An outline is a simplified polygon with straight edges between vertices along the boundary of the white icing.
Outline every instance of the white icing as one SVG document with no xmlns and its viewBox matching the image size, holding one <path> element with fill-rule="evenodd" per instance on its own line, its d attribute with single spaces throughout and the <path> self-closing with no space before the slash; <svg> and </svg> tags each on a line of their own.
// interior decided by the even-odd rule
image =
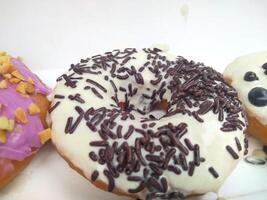
<svg viewBox="0 0 267 200">
<path fill-rule="evenodd" d="M 149 48 L 153 48 L 151 49 L 156 48 L 160 49 L 165 52 L 169 51 L 170 48 L 168 44 L 155 44 L 153 45 Z"/>
<path fill-rule="evenodd" d="M 232 80 L 231 84 L 237 91 L 240 99 L 243 105 L 248 112 L 250 114 L 258 119 L 262 124 L 267 125 L 267 106 L 262 107 L 258 107 L 251 104 L 248 98 L 248 94 L 251 89 L 255 87 L 260 87 L 267 88 L 267 76 L 264 72 L 264 70 L 261 66 L 267 62 L 267 51 L 255 53 L 243 56 L 236 59 L 227 67 L 224 73 L 224 76 Z M 249 71 L 255 72 L 259 80 L 249 82 L 244 80 L 244 74 Z"/>
<path fill-rule="evenodd" d="M 230 132 L 222 132 L 220 129 L 223 123 L 218 121 L 218 116 L 210 112 L 202 116 L 204 123 L 198 122 L 195 118 L 180 114 L 160 119 L 152 130 L 154 130 L 163 125 L 170 123 L 177 125 L 182 122 L 188 123 L 188 131 L 184 137 L 190 139 L 192 143 L 200 145 L 200 155 L 205 158 L 205 162 L 201 163 L 199 167 L 196 167 L 192 177 L 188 176 L 188 173 L 183 171 L 181 175 L 176 175 L 172 172 L 165 170 L 162 176 L 167 178 L 169 186 L 169 190 L 181 191 L 187 194 L 198 193 L 204 193 L 212 191 L 216 192 L 235 167 L 239 160 L 234 160 L 226 150 L 226 145 L 230 145 L 238 154 L 241 159 L 243 156 L 243 151 L 238 151 L 236 145 L 234 138 L 237 137 L 243 146 L 244 135 L 242 130 Z M 100 172 L 98 179 L 108 184 L 106 176 L 102 173 L 107 165 L 101 165 L 91 160 L 88 155 L 91 151 L 98 152 L 98 147 L 89 146 L 89 142 L 101 140 L 97 132 L 92 132 L 86 125 L 85 119 L 81 122 L 73 134 L 66 134 L 64 131 L 68 117 L 73 116 L 75 120 L 78 115 L 74 108 L 77 104 L 85 110 L 91 107 L 98 108 L 103 106 L 109 108 L 111 103 L 115 103 L 109 98 L 114 93 L 109 81 L 105 81 L 103 76 L 108 75 L 110 79 L 112 77 L 104 71 L 102 75 L 83 74 L 84 79 L 78 82 L 77 86 L 74 90 L 64 85 L 64 81 L 59 81 L 53 93 L 67 96 L 71 94 L 80 93 L 82 98 L 86 100 L 86 104 L 79 104 L 66 98 L 62 100 L 59 106 L 51 113 L 52 129 L 52 140 L 58 150 L 76 166 L 83 171 L 84 175 L 90 180 L 94 169 Z M 134 84 L 136 82 L 131 77 L 125 81 L 114 79 L 115 85 L 127 87 L 128 82 L 132 82 L 134 86 L 138 88 L 138 94 L 130 99 L 132 104 L 144 106 L 145 102 L 141 100 L 141 93 L 151 94 L 154 88 L 159 87 L 151 85 L 149 81 L 155 79 L 154 75 L 149 70 L 145 69 L 142 73 L 145 84 L 141 85 Z M 105 93 L 99 90 L 104 99 L 102 100 L 98 98 L 89 90 L 82 89 L 88 84 L 84 81 L 88 78 L 101 83 L 109 92 Z M 120 174 L 120 177 L 115 180 L 116 187 L 126 192 L 130 189 L 136 188 L 140 183 L 127 181 L 127 174 Z M 137 71 L 146 61 L 146 55 L 142 50 L 134 55 L 135 59 L 130 60 L 124 67 L 136 66 Z M 122 133 L 126 132 L 129 125 L 134 122 L 129 119 L 124 121 L 118 118 L 117 123 L 123 125 Z M 144 116 L 135 111 L 132 111 L 135 117 L 135 122 L 134 126 L 141 129 L 140 119 Z M 219 178 L 215 179 L 208 171 L 208 167 L 213 167 L 219 173 Z M 135 139 L 141 134 L 133 134 L 127 141 L 130 145 L 134 146 Z M 169 60 L 173 60 L 177 57 L 166 52 L 160 52 L 159 55 L 166 56 Z M 191 150 L 186 161 L 193 161 L 193 154 Z M 125 98 L 120 91 L 118 97 L 122 102 Z M 144 191 L 138 195 L 142 198 L 146 195 L 147 191 Z M 169 97 L 171 92 L 167 91 L 164 97 Z M 115 140 L 122 144 L 125 139 Z M 57 99 L 53 99 L 53 104 L 57 103 Z M 142 170 L 136 175 L 142 176 Z M 73 73 L 69 71 L 67 74 Z M 150 87 L 150 91 L 146 90 Z M 147 152 L 143 152 L 144 156 Z M 244 120 L 240 117 L 243 122 Z"/>
</svg>

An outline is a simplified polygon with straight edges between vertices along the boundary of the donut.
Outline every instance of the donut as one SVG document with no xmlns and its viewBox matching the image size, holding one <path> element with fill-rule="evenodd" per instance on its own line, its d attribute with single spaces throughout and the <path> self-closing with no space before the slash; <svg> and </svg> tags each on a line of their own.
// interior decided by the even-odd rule
<svg viewBox="0 0 267 200">
<path fill-rule="evenodd" d="M 263 144 L 267 144 L 267 86 L 267 51 L 250 54 L 239 57 L 229 64 L 225 70 L 224 75 L 225 80 L 237 90 L 239 98 L 242 102 L 247 116 L 248 122 L 248 128 L 247 130 L 249 134 L 259 139 Z"/>
<path fill-rule="evenodd" d="M 79 64 L 72 64 L 69 70 L 57 79 L 57 83 L 51 95 L 50 117 L 52 133 L 52 142 L 61 156 L 65 159 L 70 166 L 87 179 L 94 185 L 102 190 L 129 197 L 143 199 L 183 197 L 217 191 L 224 181 L 247 152 L 247 141 L 244 132 L 246 125 L 246 120 L 235 90 L 224 81 L 222 75 L 211 68 L 179 56 L 175 56 L 160 48 L 147 48 L 139 50 L 132 48 L 127 48 L 123 50 L 116 50 L 81 60 Z"/>
<path fill-rule="evenodd" d="M 49 108 L 49 102 L 46 97 L 50 91 L 38 78 L 38 77 L 29 70 L 21 61 L 8 55 L 4 52 L 0 52 L 0 188 L 2 188 L 15 178 L 15 176 L 29 164 L 33 156 L 50 137 L 52 131 L 47 127 L 46 118 L 47 111 Z"/>
</svg>

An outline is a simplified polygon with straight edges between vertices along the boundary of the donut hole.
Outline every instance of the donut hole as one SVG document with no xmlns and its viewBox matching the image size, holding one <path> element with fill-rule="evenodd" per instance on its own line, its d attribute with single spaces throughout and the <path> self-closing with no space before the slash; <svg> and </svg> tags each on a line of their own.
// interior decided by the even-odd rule
<svg viewBox="0 0 267 200">
<path fill-rule="evenodd" d="M 149 113 L 149 118 L 154 119 L 160 119 L 165 115 L 167 114 L 168 105 L 168 101 L 165 99 L 161 100 L 163 101 L 158 102 L 152 106 L 151 111 Z"/>
<path fill-rule="evenodd" d="M 131 110 L 131 109 L 127 104 L 126 102 L 119 102 L 118 105 L 119 109 L 120 107 L 122 111 L 125 111 L 130 112 Z"/>
<path fill-rule="evenodd" d="M 150 110 L 149 110 L 145 112 L 140 114 L 145 114 L 149 116 L 150 119 L 154 119 L 157 120 L 161 118 L 165 115 L 167 114 L 168 106 L 169 105 L 167 100 L 166 99 L 162 99 L 164 100 L 155 103 L 151 106 Z M 119 101 L 118 106 L 122 111 L 131 112 L 133 110 L 135 110 L 133 106 L 128 103 L 124 102 L 120 102 Z"/>
</svg>

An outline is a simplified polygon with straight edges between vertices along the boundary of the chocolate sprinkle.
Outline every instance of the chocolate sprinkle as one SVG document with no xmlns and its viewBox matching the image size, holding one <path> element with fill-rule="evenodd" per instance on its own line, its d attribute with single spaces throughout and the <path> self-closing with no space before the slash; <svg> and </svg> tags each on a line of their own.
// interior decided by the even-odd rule
<svg viewBox="0 0 267 200">
<path fill-rule="evenodd" d="M 114 92 L 118 92 L 118 90 L 115 84 L 111 79 L 110 82 L 114 90 Z"/>
<path fill-rule="evenodd" d="M 108 179 L 109 182 L 108 189 L 109 192 L 112 192 L 115 186 L 114 178 L 113 178 L 108 170 L 104 170 L 104 174 Z"/>
<path fill-rule="evenodd" d="M 189 162 L 189 167 L 188 174 L 189 176 L 193 176 L 195 168 L 194 162 Z"/>
<path fill-rule="evenodd" d="M 167 180 L 164 176 L 162 179 L 161 177 L 162 191 L 164 193 L 166 193 L 168 189 Z"/>
<path fill-rule="evenodd" d="M 70 77 L 65 74 L 62 75 L 62 76 L 66 82 L 65 81 L 65 85 L 69 87 L 74 88 L 76 87 L 76 81 L 72 81 Z"/>
<path fill-rule="evenodd" d="M 125 141 L 126 140 L 131 136 L 134 131 L 134 126 L 132 125 L 130 125 L 128 130 L 126 134 L 124 136 Z"/>
<path fill-rule="evenodd" d="M 107 91 L 108 90 L 101 85 L 95 81 L 90 79 L 87 79 L 86 82 L 90 83 L 95 86 L 101 90 L 106 93 Z"/>
<path fill-rule="evenodd" d="M 103 97 L 95 88 L 91 88 L 92 91 L 98 98 L 103 99 Z"/>
<path fill-rule="evenodd" d="M 140 73 L 136 73 L 134 76 L 136 80 L 137 84 L 141 84 L 144 85 L 144 81 L 142 75 Z"/>
<path fill-rule="evenodd" d="M 184 141 L 188 149 L 192 151 L 194 150 L 194 147 L 190 140 L 187 138 L 185 138 Z"/>
<path fill-rule="evenodd" d="M 200 164 L 200 154 L 199 149 L 200 149 L 199 145 L 195 144 L 197 145 L 194 145 L 194 164 L 197 166 L 201 165 Z"/>
<path fill-rule="evenodd" d="M 74 100 L 80 103 L 85 103 L 85 101 L 81 98 L 81 94 L 78 94 L 78 93 L 74 95 L 70 95 L 67 97 L 71 100 Z"/>
<path fill-rule="evenodd" d="M 75 121 L 74 123 L 73 121 L 73 117 L 69 117 L 67 121 L 65 129 L 65 133 L 67 134 L 70 133 L 68 134 L 73 134 L 76 129 L 82 120 L 83 118 L 83 113 L 84 112 L 80 113 L 80 115 Z"/>
<path fill-rule="evenodd" d="M 51 113 L 59 106 L 60 102 L 59 101 L 57 102 L 51 107 L 50 108 L 48 111 L 50 113 Z"/>
<path fill-rule="evenodd" d="M 64 95 L 60 95 L 56 94 L 58 95 L 54 95 L 54 98 L 60 99 L 64 99 L 66 97 Z"/>
<path fill-rule="evenodd" d="M 92 141 L 94 142 L 90 142 L 90 146 L 101 147 L 103 147 L 104 145 L 104 147 L 108 145 L 108 142 L 106 141 Z"/>
<path fill-rule="evenodd" d="M 235 139 L 236 145 L 238 150 L 241 151 L 242 149 L 241 143 L 240 142 L 238 138 L 236 136 Z"/>
<path fill-rule="evenodd" d="M 96 169 L 92 174 L 91 177 L 91 181 L 94 182 L 96 181 L 99 175 L 99 173 Z"/>
<path fill-rule="evenodd" d="M 170 165 L 170 167 L 169 165 L 167 169 L 172 172 L 173 172 L 178 175 L 181 174 L 181 170 L 177 167 Z"/>
<path fill-rule="evenodd" d="M 231 146 L 227 145 L 226 148 L 226 149 L 228 152 L 232 157 L 232 158 L 236 160 L 237 159 L 239 159 L 239 157 L 237 153 L 235 152 Z"/>
<path fill-rule="evenodd" d="M 98 160 L 98 158 L 96 154 L 94 153 L 96 152 L 91 152 L 90 151 L 89 156 L 91 159 L 91 160 L 96 161 Z"/>
<path fill-rule="evenodd" d="M 117 127 L 117 136 L 118 138 L 122 138 L 122 127 L 123 126 L 119 125 Z"/>
<path fill-rule="evenodd" d="M 134 176 L 129 176 L 128 175 L 127 180 L 137 182 L 141 181 L 144 179 L 142 177 Z"/>
<path fill-rule="evenodd" d="M 185 155 L 180 153 L 179 156 L 179 162 L 181 166 L 184 171 L 188 170 L 188 166 Z"/>
<path fill-rule="evenodd" d="M 214 178 L 218 178 L 219 176 L 219 175 L 213 167 L 211 167 L 208 169 L 210 173 L 211 173 Z"/>
<path fill-rule="evenodd" d="M 157 191 L 162 191 L 162 188 L 160 184 L 157 180 L 157 179 L 152 176 L 148 179 L 148 183 L 147 184 L 152 187 Z"/>
</svg>

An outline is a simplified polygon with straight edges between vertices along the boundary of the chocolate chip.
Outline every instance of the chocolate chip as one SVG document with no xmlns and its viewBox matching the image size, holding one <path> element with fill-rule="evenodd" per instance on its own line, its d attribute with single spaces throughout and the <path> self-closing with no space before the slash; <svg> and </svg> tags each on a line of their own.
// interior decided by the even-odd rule
<svg viewBox="0 0 267 200">
<path fill-rule="evenodd" d="M 263 64 L 262 67 L 263 69 L 267 70 L 267 62 Z"/>
<path fill-rule="evenodd" d="M 264 88 L 260 87 L 256 87 L 251 90 L 250 91 L 248 94 L 248 98 L 251 104 L 253 104 L 253 105 L 258 107 L 262 107 L 267 105 L 267 90 Z"/>
<path fill-rule="evenodd" d="M 247 81 L 251 82 L 252 81 L 259 80 L 259 79 L 256 74 L 255 72 L 249 71 L 250 72 L 246 72 L 244 76 L 244 80 Z"/>
</svg>

